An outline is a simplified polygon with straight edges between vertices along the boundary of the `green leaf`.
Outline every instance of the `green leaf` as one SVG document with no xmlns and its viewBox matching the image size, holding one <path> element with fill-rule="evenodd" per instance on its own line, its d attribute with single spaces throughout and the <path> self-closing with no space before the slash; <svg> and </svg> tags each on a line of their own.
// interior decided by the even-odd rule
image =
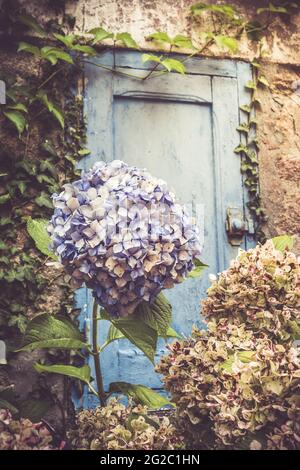
<svg viewBox="0 0 300 470">
<path fill-rule="evenodd" d="M 40 422 L 44 416 L 49 410 L 54 403 L 50 400 L 38 400 L 28 399 L 18 403 L 19 413 L 19 417 L 30 419 L 34 423 Z"/>
<path fill-rule="evenodd" d="M 73 34 L 67 35 L 63 35 L 56 33 L 53 34 L 53 35 L 57 40 L 61 42 L 68 48 L 72 48 L 73 46 L 74 41 L 76 38 L 77 37 Z"/>
<path fill-rule="evenodd" d="M 289 13 L 287 9 L 284 7 L 280 6 L 276 6 L 271 3 L 270 2 L 268 7 L 258 8 L 257 11 L 256 11 L 258 15 L 265 12 L 274 13 L 282 13 L 287 14 Z"/>
<path fill-rule="evenodd" d="M 232 372 L 232 366 L 235 361 L 236 356 L 240 361 L 244 363 L 248 363 L 252 361 L 255 355 L 255 351 L 241 351 L 234 354 L 230 354 L 226 360 L 221 364 L 221 369 L 222 369 L 230 373 Z"/>
<path fill-rule="evenodd" d="M 268 81 L 265 76 L 259 76 L 257 80 L 258 80 L 258 82 L 267 87 L 270 87 L 270 85 Z"/>
<path fill-rule="evenodd" d="M 214 40 L 218 46 L 218 47 L 227 49 L 234 53 L 237 51 L 238 47 L 238 43 L 236 39 L 234 38 L 222 35 L 216 35 L 214 38 Z"/>
<path fill-rule="evenodd" d="M 55 317 L 49 314 L 40 314 L 30 321 L 26 329 L 21 348 L 17 351 L 28 350 L 32 351 L 38 349 L 49 348 L 72 349 L 85 349 L 89 346 L 84 342 L 81 334 L 77 327 L 69 320 L 61 316 L 57 316 Z"/>
<path fill-rule="evenodd" d="M 126 382 L 115 382 L 110 384 L 109 391 L 113 393 L 121 393 L 131 398 L 136 402 L 146 406 L 152 409 L 156 409 L 161 408 L 167 406 L 174 406 L 170 401 L 150 388 L 140 385 L 131 384 Z"/>
<path fill-rule="evenodd" d="M 41 37 L 46 37 L 47 35 L 45 31 L 40 25 L 34 17 L 30 15 L 19 15 L 17 18 L 19 22 L 20 22 L 36 33 Z"/>
<path fill-rule="evenodd" d="M 153 40 L 166 43 L 171 45 L 173 44 L 173 40 L 171 38 L 167 33 L 163 32 L 156 32 L 151 34 L 146 38 L 149 40 Z"/>
<path fill-rule="evenodd" d="M 20 111 L 27 113 L 28 113 L 28 109 L 27 108 L 24 104 L 20 103 L 16 103 L 16 104 L 8 106 L 7 107 L 7 108 Z"/>
<path fill-rule="evenodd" d="M 18 409 L 12 404 L 6 400 L 0 397 L 0 409 L 8 409 L 12 414 L 16 414 L 18 413 Z"/>
<path fill-rule="evenodd" d="M 202 276 L 203 272 L 208 266 L 208 265 L 204 263 L 197 259 L 194 260 L 195 267 L 188 275 L 187 277 L 190 278 L 198 278 Z"/>
<path fill-rule="evenodd" d="M 51 373 L 58 374 L 71 377 L 82 381 L 86 383 L 86 384 L 90 384 L 91 377 L 90 368 L 87 364 L 81 367 L 69 366 L 59 364 L 49 365 L 49 366 L 38 363 L 34 364 L 35 370 L 39 373 Z"/>
<path fill-rule="evenodd" d="M 55 260 L 57 260 L 56 256 L 49 248 L 51 241 L 50 237 L 46 229 L 48 221 L 44 219 L 32 219 L 30 216 L 27 220 L 27 229 L 28 233 L 34 241 L 37 248 L 41 253 Z"/>
<path fill-rule="evenodd" d="M 196 49 L 193 44 L 191 38 L 188 37 L 183 35 L 177 35 L 173 38 L 173 42 L 174 46 L 188 49 L 192 49 L 194 50 Z"/>
<path fill-rule="evenodd" d="M 37 47 L 33 45 L 26 42 L 20 42 L 18 48 L 17 52 L 22 52 L 20 51 L 28 52 L 32 54 L 37 57 L 39 57 L 41 54 L 40 49 Z"/>
<path fill-rule="evenodd" d="M 1 195 L 0 198 L 0 205 L 4 204 L 9 200 L 11 199 L 11 195 L 8 193 Z"/>
<path fill-rule="evenodd" d="M 251 109 L 249 105 L 241 105 L 240 108 L 241 110 L 248 114 L 252 113 L 251 112 Z"/>
<path fill-rule="evenodd" d="M 81 156 L 85 156 L 90 154 L 92 152 L 88 149 L 83 148 L 84 149 L 80 149 L 78 152 L 79 155 Z"/>
<path fill-rule="evenodd" d="M 248 81 L 245 86 L 245 88 L 249 89 L 256 90 L 257 86 L 256 85 L 253 81 Z"/>
<path fill-rule="evenodd" d="M 37 205 L 41 207 L 46 207 L 50 209 L 53 209 L 53 205 L 51 200 L 47 194 L 43 190 L 42 193 L 37 197 L 34 200 Z"/>
<path fill-rule="evenodd" d="M 121 331 L 126 338 L 130 341 L 146 355 L 153 364 L 154 362 L 154 358 L 157 345 L 158 334 L 157 331 L 152 328 L 142 321 L 137 321 L 136 316 L 132 315 L 123 318 L 117 319 L 113 319 L 103 310 L 101 310 L 101 315 L 102 319 L 109 320 L 117 329 Z"/>
<path fill-rule="evenodd" d="M 108 334 L 106 340 L 101 347 L 101 351 L 102 351 L 113 341 L 126 338 L 123 333 L 119 330 L 113 325 L 111 325 L 109 329 Z M 166 339 L 169 338 L 180 338 L 180 336 L 173 328 L 169 327 L 166 332 L 165 334 L 158 335 Z"/>
<path fill-rule="evenodd" d="M 164 293 L 160 293 L 155 299 L 153 303 L 145 302 L 141 302 L 136 309 L 133 315 L 136 322 L 143 321 L 147 325 L 154 329 L 160 335 L 165 336 L 170 325 L 172 318 L 172 306 L 163 294 Z"/>
<path fill-rule="evenodd" d="M 89 31 L 88 32 L 96 37 L 94 39 L 92 43 L 92 44 L 96 44 L 102 41 L 103 40 L 110 38 L 113 38 L 113 33 L 110 33 L 108 32 L 104 29 L 100 27 L 96 27 L 98 28 L 94 28 Z"/>
<path fill-rule="evenodd" d="M 186 73 L 186 69 L 183 63 L 175 59 L 168 58 L 161 61 L 161 64 L 170 72 L 173 70 L 182 74 Z"/>
<path fill-rule="evenodd" d="M 275 249 L 283 253 L 287 250 L 292 250 L 294 244 L 294 240 L 293 236 L 285 235 L 281 235 L 283 236 L 279 236 L 272 238 L 273 246 L 274 244 Z"/>
<path fill-rule="evenodd" d="M 25 118 L 21 112 L 17 111 L 7 111 L 3 113 L 7 118 L 8 119 L 14 124 L 18 131 L 19 135 L 20 136 L 24 131 L 27 125 L 27 122 Z"/>
<path fill-rule="evenodd" d="M 69 54 L 61 49 L 53 47 L 46 46 L 41 49 L 41 57 L 51 62 L 52 65 L 57 65 L 55 64 L 59 61 L 57 60 L 62 60 L 68 63 L 73 64 L 73 60 L 70 54 Z"/>
<path fill-rule="evenodd" d="M 116 35 L 116 39 L 117 41 L 121 41 L 127 48 L 139 49 L 139 47 L 135 40 L 132 38 L 131 34 L 127 33 L 128 32 L 125 32 L 121 33 L 117 33 Z"/>
<path fill-rule="evenodd" d="M 60 124 L 63 129 L 64 127 L 64 117 L 62 112 L 58 106 L 51 101 L 49 99 L 47 95 L 44 91 L 40 91 L 37 95 L 38 99 L 45 105 L 48 110 L 57 120 Z"/>
<path fill-rule="evenodd" d="M 77 52 L 80 52 L 84 54 L 89 54 L 87 55 L 93 56 L 97 54 L 97 52 L 93 47 L 86 45 L 77 44 L 73 46 L 72 49 L 73 50 Z"/>
<path fill-rule="evenodd" d="M 213 4 L 208 4 L 201 2 L 199 2 L 191 7 L 191 10 L 194 15 L 200 15 L 205 12 L 208 11 L 222 15 L 228 17 L 229 19 L 233 19 L 237 17 L 238 17 L 238 13 L 236 9 L 232 6 L 228 4 L 219 5 Z"/>
<path fill-rule="evenodd" d="M 154 55 L 145 53 L 145 54 L 142 55 L 142 63 L 144 63 L 150 61 L 161 63 L 161 60 L 162 56 L 159 57 Z"/>
</svg>

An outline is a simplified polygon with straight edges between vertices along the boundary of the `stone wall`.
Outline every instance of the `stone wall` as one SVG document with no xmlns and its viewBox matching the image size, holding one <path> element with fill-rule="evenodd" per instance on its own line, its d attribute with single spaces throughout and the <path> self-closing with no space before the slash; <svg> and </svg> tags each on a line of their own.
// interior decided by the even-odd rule
<svg viewBox="0 0 300 470">
<path fill-rule="evenodd" d="M 259 159 L 260 163 L 260 180 L 262 197 L 268 218 L 266 232 L 268 236 L 286 233 L 298 235 L 297 249 L 300 250 L 300 141 L 299 136 L 300 122 L 300 17 L 298 13 L 288 20 L 284 17 L 276 17 L 274 23 L 269 26 L 266 38 L 263 39 L 263 47 L 269 52 L 263 63 L 263 71 L 272 87 L 261 92 L 262 108 L 257 114 L 258 124 L 257 132 L 260 145 Z M 156 31 L 165 31 L 170 35 L 183 34 L 190 35 L 197 45 L 201 46 L 200 32 L 211 30 L 208 14 L 195 21 L 190 18 L 190 6 L 196 2 L 191 0 L 105 0 L 100 2 L 96 0 L 84 1 L 67 3 L 67 12 L 76 18 L 75 30 L 82 33 L 92 28 L 100 25 L 113 32 L 129 31 L 144 49 L 157 49 L 157 47 L 144 39 L 150 34 Z M 245 34 L 241 39 L 239 51 L 234 55 L 228 56 L 248 61 L 252 60 L 257 53 L 257 44 L 249 41 Z M 249 18 L 253 17 L 255 10 L 262 2 L 240 0 L 232 2 Z M 202 52 L 207 56 L 220 57 L 220 50 L 212 47 Z M 299 93 L 297 96 L 297 84 L 299 88 Z M 227 55 L 222 52 L 222 58 Z"/>
</svg>

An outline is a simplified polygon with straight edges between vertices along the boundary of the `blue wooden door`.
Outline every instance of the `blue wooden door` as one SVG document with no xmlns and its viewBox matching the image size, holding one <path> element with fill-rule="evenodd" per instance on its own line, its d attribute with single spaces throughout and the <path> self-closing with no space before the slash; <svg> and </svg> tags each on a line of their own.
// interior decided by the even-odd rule
<svg viewBox="0 0 300 470">
<path fill-rule="evenodd" d="M 220 61 L 194 58 L 186 62 L 188 73 L 183 76 L 177 73 L 163 74 L 143 81 L 124 75 L 113 74 L 105 69 L 89 65 L 85 68 L 85 108 L 88 130 L 88 144 L 91 154 L 83 160 L 81 166 L 87 170 L 99 159 L 108 161 L 119 159 L 142 168 L 146 167 L 153 175 L 164 179 L 175 192 L 180 201 L 188 206 L 204 229 L 204 247 L 201 259 L 209 265 L 202 279 L 190 279 L 170 290 L 165 292 L 173 307 L 173 328 L 182 335 L 190 335 L 193 324 L 201 325 L 200 300 L 204 296 L 209 283 L 208 274 L 221 272 L 236 255 L 239 246 L 245 248 L 252 238 L 242 237 L 240 245 L 233 245 L 229 242 L 225 227 L 226 217 L 229 207 L 245 216 L 245 197 L 240 169 L 240 160 L 233 150 L 239 143 L 240 136 L 236 129 L 240 121 L 239 106 L 250 100 L 243 86 L 251 77 L 250 68 L 247 64 L 224 60 Z M 148 359 L 127 340 L 118 340 L 107 347 L 102 358 L 102 367 L 105 378 L 105 387 L 112 381 L 122 380 L 134 383 L 140 383 L 157 389 L 161 387 L 161 383 Z M 118 70 L 143 77 L 150 66 L 142 65 L 140 54 L 135 52 L 117 52 L 115 59 Z M 81 319 L 88 333 L 92 303 L 91 294 L 84 288 L 79 290 L 77 297 L 78 306 L 82 309 Z M 113 62 L 112 53 L 105 53 L 93 61 L 111 67 Z M 100 336 L 102 343 L 106 336 L 109 324 L 101 321 Z M 83 399 L 83 406 L 93 406 L 93 398 L 86 394 Z M 165 350 L 165 343 L 161 340 L 158 348 L 157 359 Z"/>
</svg>

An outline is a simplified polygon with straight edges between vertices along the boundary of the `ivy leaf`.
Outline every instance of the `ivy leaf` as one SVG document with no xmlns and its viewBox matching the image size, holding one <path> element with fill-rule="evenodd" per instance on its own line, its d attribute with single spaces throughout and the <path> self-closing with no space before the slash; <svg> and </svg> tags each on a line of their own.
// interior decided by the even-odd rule
<svg viewBox="0 0 300 470">
<path fill-rule="evenodd" d="M 54 33 L 53 36 L 59 41 L 63 43 L 66 47 L 71 49 L 73 45 L 73 43 L 76 37 L 74 34 L 67 35 L 63 35 L 56 33 Z"/>
<path fill-rule="evenodd" d="M 258 80 L 258 82 L 267 87 L 270 87 L 270 85 L 268 81 L 265 76 L 259 76 L 257 80 Z"/>
<path fill-rule="evenodd" d="M 41 49 L 41 57 L 51 62 L 52 65 L 57 65 L 55 64 L 59 61 L 57 60 L 62 60 L 68 63 L 73 64 L 73 60 L 71 56 L 66 52 L 61 49 L 53 47 L 46 46 Z"/>
<path fill-rule="evenodd" d="M 149 61 L 158 62 L 156 63 L 161 63 L 161 60 L 162 56 L 159 57 L 154 55 L 145 53 L 144 55 L 143 53 L 141 60 L 142 58 L 142 63 L 144 63 Z"/>
<path fill-rule="evenodd" d="M 257 86 L 256 85 L 253 81 L 248 81 L 245 86 L 245 88 L 249 89 L 256 90 Z"/>
<path fill-rule="evenodd" d="M 45 365 L 38 363 L 34 363 L 34 369 L 39 373 L 53 373 L 71 377 L 72 378 L 78 379 L 84 382 L 90 386 L 91 374 L 90 367 L 87 365 L 80 367 L 61 365 L 62 364 Z"/>
<path fill-rule="evenodd" d="M 172 45 L 174 44 L 172 39 L 171 38 L 167 33 L 163 32 L 156 32 L 151 34 L 146 38 L 149 40 L 153 40 L 166 43 Z"/>
<path fill-rule="evenodd" d="M 104 28 L 100 27 L 96 27 L 98 28 L 94 28 L 89 31 L 88 32 L 93 35 L 95 36 L 95 37 L 92 43 L 93 45 L 98 43 L 102 41 L 103 40 L 110 38 L 113 38 L 113 33 L 111 33 L 107 32 Z"/>
<path fill-rule="evenodd" d="M 136 384 L 132 384 L 125 382 L 115 382 L 110 384 L 109 392 L 114 393 L 121 393 L 133 399 L 137 403 L 141 404 L 150 408 L 151 409 L 156 409 L 161 408 L 167 406 L 174 406 L 169 400 L 164 397 L 153 390 L 145 386 Z"/>
<path fill-rule="evenodd" d="M 173 38 L 173 42 L 174 46 L 183 48 L 196 50 L 196 49 L 193 44 L 191 38 L 188 37 L 183 35 L 177 35 Z"/>
<path fill-rule="evenodd" d="M 220 5 L 213 4 L 211 5 L 206 4 L 206 3 L 201 2 L 196 4 L 191 7 L 191 10 L 194 15 L 200 15 L 205 12 L 208 11 L 216 13 L 227 17 L 231 19 L 234 19 L 238 17 L 238 13 L 236 9 L 232 6 L 228 4 Z"/>
<path fill-rule="evenodd" d="M 30 321 L 25 332 L 21 348 L 17 351 L 23 351 L 27 350 L 32 351 L 38 349 L 52 348 L 69 349 L 87 349 L 88 345 L 83 341 L 81 333 L 74 324 L 63 316 L 57 316 L 55 317 L 49 314 L 40 314 Z"/>
<path fill-rule="evenodd" d="M 241 105 L 240 108 L 241 110 L 248 114 L 252 113 L 251 112 L 251 109 L 249 105 Z"/>
<path fill-rule="evenodd" d="M 50 258 L 57 261 L 58 258 L 56 256 L 49 248 L 51 243 L 50 237 L 46 229 L 48 221 L 44 219 L 32 219 L 30 216 L 27 220 L 27 231 L 30 236 L 34 240 L 36 247 L 41 253 Z"/>
<path fill-rule="evenodd" d="M 168 58 L 161 61 L 161 64 L 170 72 L 173 70 L 182 74 L 186 73 L 186 69 L 183 63 L 175 59 Z"/>
<path fill-rule="evenodd" d="M 41 207 L 46 207 L 50 209 L 53 209 L 53 205 L 51 200 L 46 192 L 42 191 L 40 195 L 34 199 L 36 204 Z"/>
<path fill-rule="evenodd" d="M 97 53 L 95 49 L 90 46 L 86 45 L 77 44 L 73 46 L 72 49 L 73 50 L 77 52 L 82 52 L 80 53 L 86 54 L 92 56 L 96 55 Z"/>
<path fill-rule="evenodd" d="M 234 53 L 238 50 L 238 43 L 236 39 L 228 36 L 222 35 L 216 35 L 214 38 L 214 40 L 218 46 L 218 47 L 227 49 Z"/>
<path fill-rule="evenodd" d="M 17 52 L 22 52 L 20 51 L 28 52 L 32 54 L 37 57 L 39 57 L 41 54 L 40 49 L 37 47 L 33 45 L 26 42 L 20 42 L 18 48 Z"/>
<path fill-rule="evenodd" d="M 6 409 L 8 409 L 13 415 L 18 413 L 18 409 L 12 404 L 5 399 L 4 399 L 0 397 L 0 410 L 1 408 Z"/>
<path fill-rule="evenodd" d="M 236 128 L 239 132 L 242 132 L 248 134 L 250 130 L 250 128 L 248 124 L 248 123 L 245 122 L 241 124 Z"/>
<path fill-rule="evenodd" d="M 0 198 L 0 205 L 4 204 L 11 199 L 11 195 L 8 193 L 1 195 Z"/>
<path fill-rule="evenodd" d="M 208 266 L 208 265 L 204 263 L 197 259 L 195 259 L 194 264 L 195 264 L 195 268 L 190 272 L 189 273 L 187 277 L 190 278 L 198 278 L 202 276 L 203 272 Z"/>
<path fill-rule="evenodd" d="M 37 95 L 37 96 L 41 102 L 45 105 L 48 110 L 57 120 L 60 124 L 63 129 L 64 127 L 64 117 L 62 112 L 58 106 L 51 101 L 49 99 L 47 95 L 44 91 L 40 91 Z"/>
<path fill-rule="evenodd" d="M 127 48 L 139 49 L 139 47 L 135 40 L 132 38 L 131 34 L 127 33 L 128 32 L 125 32 L 121 33 L 117 33 L 116 35 L 116 39 L 117 41 L 121 41 Z"/>
<path fill-rule="evenodd" d="M 142 321 L 137 321 L 136 317 L 133 315 L 126 317 L 117 319 L 113 319 L 103 310 L 101 310 L 101 318 L 104 319 L 109 320 L 116 328 L 122 332 L 124 336 L 146 355 L 150 361 L 154 364 L 154 358 L 157 345 L 158 334 L 156 330 L 152 328 Z"/>
<path fill-rule="evenodd" d="M 24 131 L 27 125 L 27 122 L 25 118 L 22 113 L 16 110 L 17 111 L 7 111 L 3 113 L 6 117 L 9 120 L 14 124 L 18 131 L 20 137 L 21 135 Z"/>
<path fill-rule="evenodd" d="M 143 321 L 147 325 L 154 329 L 159 335 L 165 336 L 170 325 L 172 318 L 172 309 L 171 305 L 164 295 L 160 293 L 151 304 L 144 301 L 140 303 L 134 312 L 133 316 L 134 316 L 136 321 Z"/>
<path fill-rule="evenodd" d="M 258 8 L 256 11 L 258 15 L 265 12 L 278 13 L 283 13 L 287 14 L 289 13 L 287 9 L 284 7 L 280 6 L 276 6 L 271 3 L 270 2 L 268 7 Z"/>
<path fill-rule="evenodd" d="M 22 103 L 15 103 L 17 104 L 7 106 L 8 109 L 16 110 L 24 112 L 24 113 L 28 113 L 28 110 L 26 106 Z"/>
<path fill-rule="evenodd" d="M 45 31 L 40 25 L 34 17 L 30 15 L 19 15 L 17 18 L 19 22 L 20 22 L 36 33 L 41 37 L 46 37 L 47 35 Z"/>
<path fill-rule="evenodd" d="M 275 249 L 283 253 L 287 250 L 292 250 L 294 244 L 294 240 L 293 236 L 285 235 L 281 235 L 283 236 L 279 236 L 272 238 L 273 246 L 274 244 Z"/>
</svg>

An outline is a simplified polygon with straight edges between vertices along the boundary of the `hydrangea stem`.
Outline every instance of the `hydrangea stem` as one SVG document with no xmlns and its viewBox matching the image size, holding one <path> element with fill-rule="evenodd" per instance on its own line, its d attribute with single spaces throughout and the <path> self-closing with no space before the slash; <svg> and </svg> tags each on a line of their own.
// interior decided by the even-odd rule
<svg viewBox="0 0 300 470">
<path fill-rule="evenodd" d="M 98 324 L 99 324 L 97 315 L 98 309 L 98 305 L 94 299 L 93 309 L 92 328 L 92 344 L 94 361 L 96 380 L 99 400 L 102 407 L 106 405 L 106 394 L 104 390 L 103 380 L 101 371 L 100 356 L 100 352 L 98 346 Z"/>
</svg>

